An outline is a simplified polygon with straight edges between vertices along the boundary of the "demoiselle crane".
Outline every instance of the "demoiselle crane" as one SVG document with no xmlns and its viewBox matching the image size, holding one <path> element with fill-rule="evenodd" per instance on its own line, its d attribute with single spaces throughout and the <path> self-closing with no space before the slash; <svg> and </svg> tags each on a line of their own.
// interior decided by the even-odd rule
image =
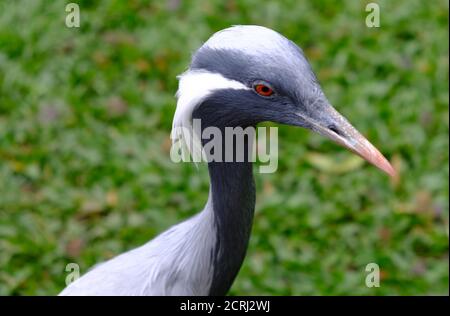
<svg viewBox="0 0 450 316">
<path fill-rule="evenodd" d="M 178 101 L 172 128 L 183 127 L 191 129 L 193 118 L 201 119 L 202 129 L 213 126 L 222 130 L 226 127 L 241 127 L 256 126 L 259 122 L 268 121 L 307 128 L 329 138 L 357 154 L 390 175 L 396 173 L 391 165 L 376 148 L 372 145 L 342 116 L 330 105 L 301 49 L 291 41 L 273 30 L 259 26 L 234 26 L 215 33 L 194 55 L 189 69 L 179 77 Z M 191 218 L 172 227 L 144 245 L 115 257 L 95 267 L 63 290 L 59 295 L 225 295 L 230 288 L 244 260 L 250 235 L 255 205 L 255 191 L 251 161 L 247 160 L 243 162 L 228 162 L 212 161 L 208 162 L 210 181 L 209 197 L 203 210 Z"/>
</svg>

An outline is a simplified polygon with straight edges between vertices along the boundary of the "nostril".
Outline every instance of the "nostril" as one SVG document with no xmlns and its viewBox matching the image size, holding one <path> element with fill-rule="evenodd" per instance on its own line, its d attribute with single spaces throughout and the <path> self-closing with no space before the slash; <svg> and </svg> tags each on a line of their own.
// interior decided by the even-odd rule
<svg viewBox="0 0 450 316">
<path fill-rule="evenodd" d="M 332 131 L 336 134 L 340 136 L 342 136 L 341 132 L 338 129 L 334 124 L 332 124 L 328 126 L 328 129 Z"/>
</svg>

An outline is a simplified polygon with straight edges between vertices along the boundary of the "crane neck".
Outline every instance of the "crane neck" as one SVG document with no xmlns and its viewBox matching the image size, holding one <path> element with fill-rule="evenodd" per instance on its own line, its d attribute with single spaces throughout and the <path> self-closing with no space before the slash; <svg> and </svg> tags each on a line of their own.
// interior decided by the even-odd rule
<svg viewBox="0 0 450 316">
<path fill-rule="evenodd" d="M 212 203 L 214 214 L 214 224 L 216 235 L 216 243 L 213 256 L 214 274 L 210 291 L 210 295 L 225 295 L 231 286 L 244 260 L 250 236 L 255 206 L 255 190 L 251 163 L 220 163 L 210 162 L 208 166 L 211 184 L 210 197 Z"/>
<path fill-rule="evenodd" d="M 255 188 L 251 160 L 249 156 L 251 152 L 245 152 L 243 162 L 225 162 L 225 154 L 231 149 L 225 147 L 225 141 L 222 140 L 218 146 L 222 146 L 222 161 L 209 161 L 208 166 L 210 181 L 210 194 L 209 199 L 212 203 L 214 232 L 216 242 L 212 252 L 213 276 L 209 295 L 225 295 L 231 286 L 244 260 L 250 236 L 255 206 Z M 193 118 L 201 118 L 202 132 L 205 128 L 213 126 L 221 130 L 223 136 L 227 124 L 216 112 L 205 106 L 200 106 L 193 114 Z M 253 138 L 247 136 L 244 140 L 244 146 L 252 146 Z M 237 153 L 235 141 L 233 147 L 233 153 Z M 208 140 L 202 140 L 204 146 Z M 208 141 L 219 141 L 215 139 Z M 207 152 L 207 156 L 211 154 Z"/>
</svg>

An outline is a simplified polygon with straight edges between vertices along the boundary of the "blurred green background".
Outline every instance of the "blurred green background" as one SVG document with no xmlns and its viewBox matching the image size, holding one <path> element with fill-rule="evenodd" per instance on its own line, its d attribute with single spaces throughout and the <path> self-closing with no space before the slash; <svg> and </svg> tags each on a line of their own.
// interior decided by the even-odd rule
<svg viewBox="0 0 450 316">
<path fill-rule="evenodd" d="M 400 169 L 398 178 L 392 179 L 327 140 L 302 129 L 280 126 L 279 169 L 275 174 L 256 174 L 257 204 L 253 231 L 247 257 L 230 293 L 234 295 L 416 295 L 449 293 L 448 228 L 449 195 L 448 116 L 448 1 L 377 1 L 381 10 L 381 28 L 366 28 L 366 1 L 176 1 L 77 1 L 81 10 L 81 28 L 66 28 L 65 1 L 30 1 L 0 1 L 0 295 L 55 295 L 64 287 L 66 263 L 79 263 L 82 273 L 93 265 L 146 242 L 167 228 L 202 209 L 209 192 L 206 165 L 174 164 L 169 159 L 171 121 L 175 108 L 176 76 L 187 68 L 192 53 L 214 32 L 234 24 L 259 24 L 275 29 L 302 46 L 330 101 Z M 371 262 L 379 264 L 381 271 L 381 287 L 367 289 L 365 266 Z"/>
</svg>

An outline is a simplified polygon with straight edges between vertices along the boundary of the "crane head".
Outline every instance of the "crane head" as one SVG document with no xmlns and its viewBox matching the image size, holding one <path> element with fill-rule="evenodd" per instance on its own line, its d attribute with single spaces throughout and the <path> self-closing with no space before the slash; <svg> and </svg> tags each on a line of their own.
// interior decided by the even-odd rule
<svg viewBox="0 0 450 316">
<path fill-rule="evenodd" d="M 301 48 L 287 38 L 272 30 L 261 26 L 234 26 L 215 33 L 194 55 L 189 70 L 180 76 L 180 84 L 178 92 L 178 103 L 174 121 L 174 127 L 182 125 L 189 121 L 195 108 L 204 104 L 206 100 L 220 105 L 221 115 L 228 118 L 231 124 L 247 125 L 267 121 L 307 128 L 328 138 L 349 149 L 391 176 L 395 175 L 395 170 L 384 156 L 341 115 L 334 108 L 326 98 L 314 73 Z"/>
</svg>

